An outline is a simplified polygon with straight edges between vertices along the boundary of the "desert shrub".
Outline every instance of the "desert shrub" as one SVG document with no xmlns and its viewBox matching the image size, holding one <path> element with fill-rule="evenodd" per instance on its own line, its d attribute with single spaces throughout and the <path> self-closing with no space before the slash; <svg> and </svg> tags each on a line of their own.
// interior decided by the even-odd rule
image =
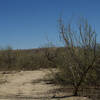
<svg viewBox="0 0 100 100">
<path fill-rule="evenodd" d="M 32 70 L 36 69 L 45 68 L 52 67 L 52 66 L 49 62 L 44 55 L 44 52 L 45 48 L 43 48 L 39 49 L 41 48 L 29 50 L 13 50 L 10 46 L 9 48 L 5 48 L 0 50 L 0 70 Z"/>
<path fill-rule="evenodd" d="M 45 53 L 46 56 L 49 61 L 53 63 L 56 67 L 58 71 L 54 76 L 57 83 L 62 84 L 65 86 L 65 84 L 67 85 L 69 84 L 73 86 L 73 95 L 78 95 L 78 92 L 81 87 L 85 86 L 89 85 L 88 86 L 93 84 L 93 82 L 98 82 L 96 81 L 98 76 L 96 68 L 97 69 L 99 68 L 99 64 L 97 67 L 98 56 L 97 58 L 98 51 L 96 45 L 96 34 L 95 30 L 93 30 L 90 24 L 88 24 L 87 20 L 82 20 L 82 22 L 80 22 L 78 27 L 74 26 L 76 27 L 76 30 L 73 29 L 71 24 L 65 25 L 61 18 L 59 21 L 60 33 L 61 38 L 64 43 L 64 51 L 59 53 L 60 50 L 58 50 L 55 52 L 50 51 L 51 47 L 49 47 Z"/>
</svg>

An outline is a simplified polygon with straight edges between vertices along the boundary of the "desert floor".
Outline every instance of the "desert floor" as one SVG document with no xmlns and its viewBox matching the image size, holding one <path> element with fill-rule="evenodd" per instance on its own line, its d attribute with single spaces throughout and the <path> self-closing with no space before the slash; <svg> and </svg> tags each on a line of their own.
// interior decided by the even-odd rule
<svg viewBox="0 0 100 100">
<path fill-rule="evenodd" d="M 0 72 L 0 100 L 87 100 L 87 98 L 83 97 L 85 98 L 77 97 L 78 98 L 74 97 L 66 97 L 65 99 L 66 93 L 61 93 L 54 90 L 56 90 L 60 88 L 59 86 L 56 86 L 52 84 L 49 84 L 47 80 L 46 79 L 47 73 L 49 72 L 48 69 L 39 69 L 41 70 L 27 71 L 23 71 L 15 72 L 17 71 L 7 72 Z M 67 93 L 67 96 L 71 95 L 69 94 L 71 93 Z"/>
</svg>

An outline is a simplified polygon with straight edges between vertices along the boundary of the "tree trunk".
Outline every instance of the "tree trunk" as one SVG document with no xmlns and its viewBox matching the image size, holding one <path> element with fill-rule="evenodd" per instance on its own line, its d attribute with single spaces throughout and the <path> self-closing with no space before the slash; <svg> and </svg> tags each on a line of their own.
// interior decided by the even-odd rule
<svg viewBox="0 0 100 100">
<path fill-rule="evenodd" d="M 79 86 L 78 86 L 74 88 L 73 92 L 73 96 L 78 96 L 78 92 Z"/>
</svg>

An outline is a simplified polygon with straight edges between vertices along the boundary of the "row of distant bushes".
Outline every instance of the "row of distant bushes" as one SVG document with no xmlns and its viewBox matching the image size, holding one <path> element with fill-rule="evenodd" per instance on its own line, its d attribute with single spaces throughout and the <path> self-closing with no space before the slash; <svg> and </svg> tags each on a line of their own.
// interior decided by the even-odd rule
<svg viewBox="0 0 100 100">
<path fill-rule="evenodd" d="M 25 50 L 14 50 L 10 47 L 9 47 L 5 49 L 1 49 L 0 52 L 0 70 L 32 70 L 40 68 L 43 68 L 52 67 L 52 66 L 46 58 L 44 53 L 43 51 L 45 50 L 41 49 L 37 49 Z"/>
<path fill-rule="evenodd" d="M 48 68 L 57 67 L 53 64 L 51 63 L 53 62 L 48 61 L 47 57 L 44 55 L 46 55 L 46 51 L 48 51 L 48 49 L 46 48 L 31 49 L 25 50 L 14 50 L 10 47 L 5 48 L 7 49 L 1 49 L 0 52 L 0 70 L 32 70 L 40 68 Z M 57 54 L 55 61 L 60 65 L 62 65 L 62 64 L 64 60 L 61 55 L 65 55 L 63 54 L 66 53 L 65 49 L 63 48 L 51 48 L 50 51 L 52 55 L 50 56 Z M 99 63 L 95 66 L 99 66 L 100 62 L 100 55 L 98 51 L 99 62 L 98 60 L 97 62 Z"/>
</svg>

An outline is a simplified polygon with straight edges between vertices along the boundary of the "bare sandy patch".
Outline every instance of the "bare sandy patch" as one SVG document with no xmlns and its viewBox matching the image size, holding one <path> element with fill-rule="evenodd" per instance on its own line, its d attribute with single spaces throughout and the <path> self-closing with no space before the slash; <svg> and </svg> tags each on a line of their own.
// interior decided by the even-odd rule
<svg viewBox="0 0 100 100">
<path fill-rule="evenodd" d="M 58 94 L 50 92 L 51 91 L 53 91 L 55 89 L 59 88 L 59 87 L 52 84 L 46 84 L 45 80 L 44 82 L 43 80 L 46 75 L 47 75 L 48 71 L 48 69 L 40 69 L 42 70 L 29 71 L 25 71 L 4 73 L 0 73 L 1 80 L 0 89 L 0 100 L 51 100 L 52 97 L 52 100 L 87 100 L 87 98 L 82 98 L 82 99 L 78 97 L 79 98 L 69 97 L 71 98 L 66 98 L 60 99 L 62 98 L 56 98 L 54 99 L 53 97 Z"/>
</svg>

